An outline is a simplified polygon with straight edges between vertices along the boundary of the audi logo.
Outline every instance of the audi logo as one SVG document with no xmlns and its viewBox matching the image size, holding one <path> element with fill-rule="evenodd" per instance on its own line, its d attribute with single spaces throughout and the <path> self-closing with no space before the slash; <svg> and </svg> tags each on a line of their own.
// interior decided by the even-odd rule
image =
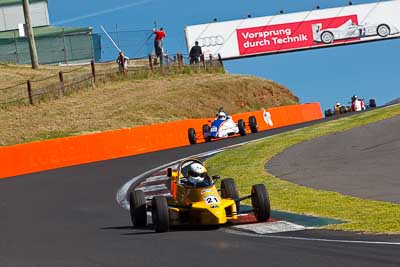
<svg viewBox="0 0 400 267">
<path fill-rule="evenodd" d="M 224 41 L 224 37 L 220 35 L 216 36 L 214 36 L 201 38 L 197 40 L 199 42 L 199 46 L 203 47 L 207 47 L 214 46 L 223 45 L 225 40 Z"/>
</svg>

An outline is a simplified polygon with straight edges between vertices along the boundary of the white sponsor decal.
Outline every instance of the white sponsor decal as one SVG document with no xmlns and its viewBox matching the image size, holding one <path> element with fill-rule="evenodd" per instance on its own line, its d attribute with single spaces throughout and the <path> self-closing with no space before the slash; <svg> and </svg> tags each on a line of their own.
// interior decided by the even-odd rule
<svg viewBox="0 0 400 267">
<path fill-rule="evenodd" d="M 263 114 L 264 120 L 266 124 L 272 127 L 273 127 L 272 115 L 271 116 L 270 112 L 268 112 L 265 110 L 264 109 Z"/>
</svg>

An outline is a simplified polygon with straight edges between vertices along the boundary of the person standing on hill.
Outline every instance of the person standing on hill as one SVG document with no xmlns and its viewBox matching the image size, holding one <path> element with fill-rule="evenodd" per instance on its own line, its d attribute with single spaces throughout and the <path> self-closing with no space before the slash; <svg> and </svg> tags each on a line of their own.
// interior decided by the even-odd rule
<svg viewBox="0 0 400 267">
<path fill-rule="evenodd" d="M 124 52 L 120 51 L 116 60 L 117 63 L 119 68 L 119 72 L 122 73 L 126 74 L 128 69 L 128 62 L 129 58 L 126 56 L 125 56 Z"/>
<path fill-rule="evenodd" d="M 191 48 L 189 55 L 190 59 L 190 64 L 195 64 L 199 63 L 201 55 L 202 55 L 202 49 L 199 45 L 199 42 L 197 41 L 195 41 L 195 45 Z"/>
<path fill-rule="evenodd" d="M 163 46 L 162 44 L 163 40 L 166 36 L 166 34 L 163 28 L 161 26 L 160 30 L 154 29 L 153 28 L 153 32 L 155 35 L 154 43 L 155 55 L 156 55 L 155 62 L 153 63 L 157 64 L 157 59 L 160 58 L 160 62 L 162 65 L 163 55 Z"/>
</svg>

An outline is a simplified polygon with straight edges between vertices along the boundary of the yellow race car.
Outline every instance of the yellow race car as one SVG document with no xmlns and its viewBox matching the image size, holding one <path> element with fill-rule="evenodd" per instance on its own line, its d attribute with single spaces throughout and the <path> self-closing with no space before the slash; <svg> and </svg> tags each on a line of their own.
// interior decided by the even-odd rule
<svg viewBox="0 0 400 267">
<path fill-rule="evenodd" d="M 221 180 L 221 187 L 219 191 L 214 184 L 221 177 L 217 176 L 209 176 L 203 164 L 200 160 L 191 158 L 184 160 L 178 165 L 177 169 L 167 168 L 167 174 L 170 179 L 171 195 L 167 197 L 163 196 L 154 196 L 149 206 L 146 202 L 144 192 L 139 190 L 134 190 L 129 193 L 130 212 L 132 223 L 134 227 L 145 227 L 147 224 L 147 211 L 151 211 L 153 224 L 156 232 L 168 232 L 171 226 L 195 225 L 198 226 L 218 226 L 237 221 L 240 208 L 240 201 L 251 198 L 253 211 L 258 222 L 266 222 L 270 217 L 270 205 L 268 193 L 265 185 L 261 184 L 253 185 L 251 191 L 250 195 L 240 198 L 238 192 L 234 179 L 230 178 Z"/>
</svg>

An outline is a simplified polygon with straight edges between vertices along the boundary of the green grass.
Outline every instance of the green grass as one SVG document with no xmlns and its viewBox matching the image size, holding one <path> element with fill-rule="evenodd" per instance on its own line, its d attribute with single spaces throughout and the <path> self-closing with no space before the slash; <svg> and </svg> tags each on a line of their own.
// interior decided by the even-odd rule
<svg viewBox="0 0 400 267">
<path fill-rule="evenodd" d="M 325 135 L 343 131 L 396 116 L 400 115 L 400 105 L 398 105 L 344 118 L 273 136 L 263 140 L 248 144 L 242 147 L 221 153 L 209 159 L 206 163 L 210 173 L 217 173 L 224 177 L 234 177 L 241 195 L 249 194 L 252 184 L 265 183 L 269 191 L 272 209 L 276 210 L 323 217 L 327 217 L 345 221 L 348 223 L 328 226 L 326 228 L 331 229 L 371 233 L 400 234 L 400 205 L 380 201 L 366 200 L 333 192 L 312 189 L 282 180 L 265 171 L 265 165 L 270 159 L 287 148 L 296 144 Z"/>
</svg>

